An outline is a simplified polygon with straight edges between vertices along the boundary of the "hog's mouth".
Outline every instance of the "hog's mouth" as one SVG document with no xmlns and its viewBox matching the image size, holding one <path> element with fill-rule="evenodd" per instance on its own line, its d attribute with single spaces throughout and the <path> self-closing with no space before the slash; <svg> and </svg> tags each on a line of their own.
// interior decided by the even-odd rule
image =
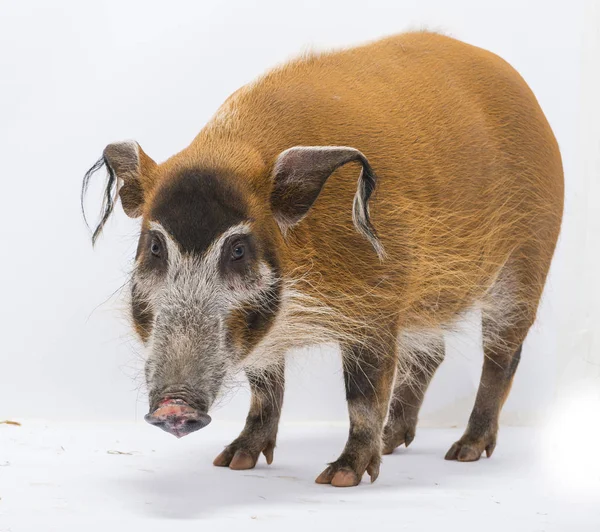
<svg viewBox="0 0 600 532">
<path fill-rule="evenodd" d="M 147 422 L 158 427 L 167 432 L 179 438 L 196 431 L 208 425 L 211 421 L 211 417 L 206 413 L 198 410 L 190 406 L 180 399 L 172 399 L 168 398 L 160 402 L 155 410 L 147 414 L 144 418 Z"/>
</svg>

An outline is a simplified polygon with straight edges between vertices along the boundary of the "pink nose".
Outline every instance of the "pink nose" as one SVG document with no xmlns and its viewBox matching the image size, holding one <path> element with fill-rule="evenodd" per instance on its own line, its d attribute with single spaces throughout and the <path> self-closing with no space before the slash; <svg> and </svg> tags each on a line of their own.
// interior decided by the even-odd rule
<svg viewBox="0 0 600 532">
<path fill-rule="evenodd" d="M 149 423 L 158 427 L 174 435 L 179 438 L 204 427 L 209 424 L 211 420 L 210 416 L 195 409 L 178 399 L 169 399 L 160 403 L 157 409 L 153 412 L 146 415 L 144 419 Z"/>
</svg>

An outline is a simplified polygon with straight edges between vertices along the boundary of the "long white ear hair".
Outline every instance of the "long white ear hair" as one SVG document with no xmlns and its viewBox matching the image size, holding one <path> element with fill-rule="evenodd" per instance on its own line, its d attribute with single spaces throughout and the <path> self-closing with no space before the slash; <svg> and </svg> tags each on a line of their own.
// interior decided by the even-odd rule
<svg viewBox="0 0 600 532">
<path fill-rule="evenodd" d="M 372 245 L 381 261 L 385 260 L 386 254 L 382 244 L 378 237 L 377 233 L 371 222 L 368 202 L 375 189 L 377 178 L 368 162 L 364 165 L 359 176 L 357 190 L 353 202 L 353 221 L 357 231 L 363 235 Z"/>
</svg>

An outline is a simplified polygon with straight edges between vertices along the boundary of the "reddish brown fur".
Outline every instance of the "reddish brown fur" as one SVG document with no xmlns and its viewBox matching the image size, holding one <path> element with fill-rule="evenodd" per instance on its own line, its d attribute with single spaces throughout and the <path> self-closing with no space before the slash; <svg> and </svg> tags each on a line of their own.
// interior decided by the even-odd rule
<svg viewBox="0 0 600 532">
<path fill-rule="evenodd" d="M 335 316 L 326 326 L 339 332 L 346 356 L 362 357 L 366 368 L 375 361 L 379 369 L 372 374 L 374 404 L 350 397 L 357 392 L 352 381 L 346 383 L 353 429 L 345 452 L 318 480 L 339 485 L 357 484 L 366 468 L 374 479 L 379 467 L 378 447 L 395 373 L 381 355 L 397 357 L 396 336 L 431 332 L 434 337 L 477 304 L 483 309 L 485 354 L 497 367 L 485 365 L 478 399 L 466 434 L 447 455 L 462 460 L 477 459 L 483 450 L 493 452 L 499 411 L 517 365 L 513 358 L 533 322 L 560 228 L 563 200 L 563 174 L 557 142 L 531 90 L 511 66 L 490 52 L 432 33 L 407 33 L 348 50 L 306 56 L 274 70 L 234 93 L 188 147 L 158 166 L 143 154 L 140 163 L 144 224 L 157 189 L 180 170 L 195 167 L 216 169 L 237 177 L 236 185 L 249 200 L 254 232 L 275 244 L 284 279 Z M 307 216 L 283 236 L 271 212 L 272 169 L 279 154 L 292 146 L 351 146 L 364 154 L 378 177 L 376 194 L 370 201 L 371 217 L 387 255 L 381 262 L 370 243 L 353 228 L 352 205 L 360 166 L 349 163 L 332 174 Z M 395 439 L 386 443 L 386 451 L 413 437 L 416 412 L 411 412 L 412 426 L 390 427 Z M 438 362 L 420 365 L 429 376 L 418 375 L 419 386 L 425 387 Z M 422 351 L 401 347 L 400 370 L 412 372 L 402 360 Z M 362 338 L 382 349 L 357 348 Z M 371 434 L 373 444 L 360 443 L 358 434 Z M 423 397 L 398 390 L 395 397 Z M 126 204 L 127 180 L 121 194 Z"/>
<path fill-rule="evenodd" d="M 318 265 L 319 290 L 311 293 L 316 297 L 326 296 L 327 305 L 339 304 L 344 315 L 363 316 L 378 312 L 397 314 L 401 326 L 433 327 L 451 321 L 481 297 L 512 253 L 524 259 L 529 291 L 519 296 L 534 309 L 537 305 L 561 222 L 563 189 L 561 160 L 554 136 L 530 89 L 514 69 L 494 54 L 434 33 L 405 34 L 346 51 L 309 56 L 282 66 L 233 94 L 190 146 L 158 167 L 163 180 L 174 173 L 175 168 L 201 165 L 227 168 L 249 183 L 256 195 L 256 218 L 273 233 L 278 232 L 269 214 L 270 171 L 278 154 L 294 145 L 348 145 L 364 152 L 379 178 L 376 196 L 371 202 L 372 219 L 389 258 L 381 264 L 370 245 L 352 228 L 351 209 L 358 171 L 356 165 L 347 165 L 332 176 L 306 218 L 290 233 L 287 245 L 278 238 L 286 274 L 296 277 Z"/>
</svg>

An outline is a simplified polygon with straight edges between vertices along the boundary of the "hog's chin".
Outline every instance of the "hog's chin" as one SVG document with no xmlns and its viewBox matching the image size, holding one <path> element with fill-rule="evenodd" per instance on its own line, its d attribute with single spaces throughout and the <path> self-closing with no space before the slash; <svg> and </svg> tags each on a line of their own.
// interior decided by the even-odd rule
<svg viewBox="0 0 600 532">
<path fill-rule="evenodd" d="M 165 399 L 159 403 L 157 408 L 145 416 L 146 421 L 179 438 L 196 431 L 204 427 L 210 423 L 211 417 L 206 413 L 193 408 L 180 399 Z"/>
</svg>

